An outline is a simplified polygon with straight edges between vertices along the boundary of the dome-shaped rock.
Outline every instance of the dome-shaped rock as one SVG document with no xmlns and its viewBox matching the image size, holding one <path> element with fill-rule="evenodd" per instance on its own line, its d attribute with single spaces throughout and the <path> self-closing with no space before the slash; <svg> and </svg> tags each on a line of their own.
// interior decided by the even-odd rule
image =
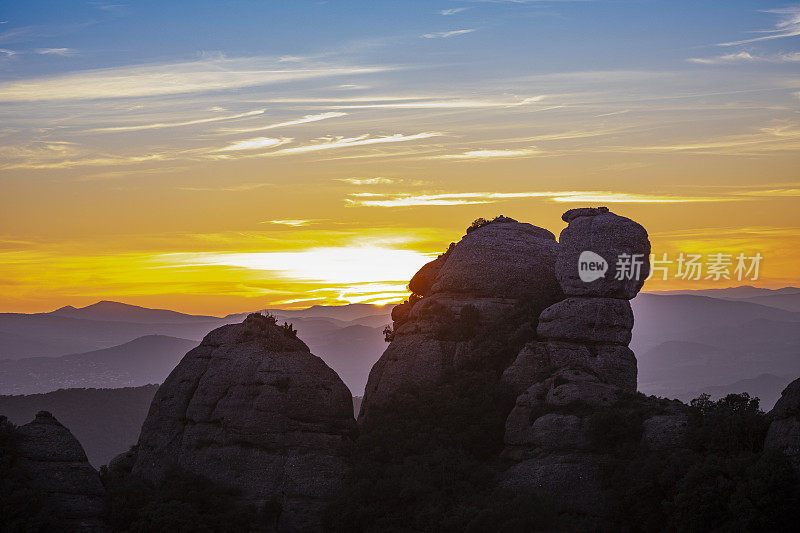
<svg viewBox="0 0 800 533">
<path fill-rule="evenodd" d="M 542 228 L 503 217 L 472 230 L 438 259 L 424 266 L 412 280 L 411 289 L 424 297 L 394 308 L 395 330 L 392 342 L 371 370 L 361 408 L 361 416 L 369 412 L 372 407 L 386 401 L 392 393 L 404 387 L 431 383 L 458 364 L 468 351 L 468 338 L 459 338 L 459 332 L 469 323 L 475 327 L 496 324 L 521 301 L 532 310 L 532 321 L 540 311 L 563 298 L 554 270 L 557 244 L 552 233 Z"/>
<path fill-rule="evenodd" d="M 430 293 L 466 293 L 476 296 L 519 299 L 525 295 L 548 302 L 560 300 L 560 291 L 555 281 L 554 264 L 558 246 L 552 233 L 544 229 L 530 224 L 511 221 L 490 223 L 469 233 L 450 250 L 445 262 L 440 268 Z"/>
<path fill-rule="evenodd" d="M 173 466 L 202 475 L 222 485 L 239 489 L 245 501 L 260 505 L 270 500 L 281 506 L 278 528 L 282 531 L 317 530 L 321 528 L 321 512 L 340 488 L 347 466 L 343 451 L 354 428 L 351 394 L 338 375 L 308 349 L 291 329 L 278 326 L 271 317 L 252 313 L 243 323 L 223 326 L 209 333 L 198 347 L 187 353 L 156 393 L 140 436 L 134 474 L 156 482 Z"/>
<path fill-rule="evenodd" d="M 556 274 L 566 296 L 589 296 L 631 299 L 638 293 L 649 273 L 650 244 L 646 230 L 639 224 L 629 219 L 610 212 L 605 208 L 582 208 L 568 211 L 562 216 L 569 224 L 560 234 L 558 256 L 556 262 Z M 590 281 L 582 281 L 579 272 L 579 265 L 582 252 L 592 252 L 602 257 L 608 265 L 604 276 Z M 625 265 L 620 267 L 618 276 L 622 279 L 617 279 L 619 260 Z"/>
<path fill-rule="evenodd" d="M 58 525 L 60 531 L 105 531 L 104 517 L 105 511 L 105 492 L 97 472 L 89 463 L 86 455 L 80 443 L 69 430 L 56 420 L 50 413 L 43 411 L 38 413 L 33 421 L 17 428 L 16 432 L 19 438 L 16 444 L 16 452 L 20 459 L 20 465 L 30 476 L 34 486 L 43 492 L 54 513 L 53 519 Z"/>
</svg>

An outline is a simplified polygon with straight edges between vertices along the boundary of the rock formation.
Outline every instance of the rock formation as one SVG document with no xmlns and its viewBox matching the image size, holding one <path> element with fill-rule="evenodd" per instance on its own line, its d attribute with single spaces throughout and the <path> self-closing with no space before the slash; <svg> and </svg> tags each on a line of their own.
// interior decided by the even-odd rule
<svg viewBox="0 0 800 533">
<path fill-rule="evenodd" d="M 771 421 L 764 445 L 765 449 L 775 449 L 780 451 L 788 457 L 795 471 L 800 475 L 800 378 L 788 385 L 783 391 L 781 397 L 768 415 Z"/>
<path fill-rule="evenodd" d="M 132 473 L 157 483 L 173 466 L 199 474 L 221 485 L 240 489 L 244 501 L 258 505 L 273 501 L 280 506 L 279 531 L 320 530 L 322 510 L 337 492 L 347 471 L 347 461 L 343 454 L 355 425 L 350 392 L 338 376 L 319 358 L 314 356 L 291 328 L 276 325 L 273 318 L 251 313 L 241 324 L 226 325 L 209 333 L 198 346 L 185 356 L 161 386 L 154 398 L 140 436 Z"/>
<path fill-rule="evenodd" d="M 18 439 L 15 449 L 22 468 L 30 476 L 32 484 L 43 492 L 54 513 L 54 519 L 60 531 L 107 531 L 104 523 L 105 505 L 105 493 L 98 474 L 90 464 L 81 445 L 68 429 L 58 422 L 49 412 L 40 411 L 32 422 L 16 428 Z"/>
<path fill-rule="evenodd" d="M 633 318 L 629 300 L 638 292 L 649 272 L 650 243 L 643 227 L 629 219 L 613 214 L 606 208 L 585 208 L 569 210 L 562 217 L 569 225 L 561 232 L 554 272 L 567 298 L 550 306 L 541 313 L 535 341 L 525 346 L 513 364 L 504 372 L 503 379 L 520 393 L 506 423 L 505 456 L 517 463 L 506 472 L 503 482 L 506 486 L 544 492 L 561 502 L 566 502 L 571 510 L 591 514 L 600 514 L 607 505 L 602 488 L 602 471 L 608 459 L 594 447 L 587 433 L 588 419 L 591 410 L 611 406 L 626 394 L 636 392 L 637 366 L 635 356 L 629 348 Z M 582 281 L 579 271 L 579 257 L 587 250 L 603 258 L 608 268 L 604 275 L 592 281 Z M 639 267 L 632 277 L 616 276 L 614 269 L 620 257 L 634 258 Z M 657 420 L 650 435 L 658 442 Z"/>
<path fill-rule="evenodd" d="M 638 293 L 649 273 L 650 244 L 646 230 L 638 223 L 610 212 L 606 207 L 572 209 L 563 214 L 562 219 L 569 224 L 560 234 L 558 256 L 556 262 L 556 273 L 562 288 L 567 296 L 616 298 L 630 300 Z M 604 276 L 594 281 L 586 282 L 581 279 L 579 272 L 580 255 L 586 251 L 593 252 L 605 260 L 609 269 Z M 616 267 L 621 260 L 633 266 L 638 265 L 639 269 L 634 275 L 617 276 Z"/>
<path fill-rule="evenodd" d="M 494 221 L 470 230 L 463 238 L 435 260 L 424 266 L 412 279 L 409 286 L 413 293 L 410 299 L 393 310 L 394 329 L 392 342 L 371 370 L 359 418 L 367 415 L 372 407 L 386 401 L 392 393 L 404 387 L 432 383 L 458 362 L 468 350 L 468 343 L 455 332 L 465 321 L 476 327 L 494 323 L 523 300 L 532 307 L 535 318 L 539 311 L 563 298 L 554 271 L 557 246 L 554 235 L 545 229 L 499 216 Z"/>
</svg>

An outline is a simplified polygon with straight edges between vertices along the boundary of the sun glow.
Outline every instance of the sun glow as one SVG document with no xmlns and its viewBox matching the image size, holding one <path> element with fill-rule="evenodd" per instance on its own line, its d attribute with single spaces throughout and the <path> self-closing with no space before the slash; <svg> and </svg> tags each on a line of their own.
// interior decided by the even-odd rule
<svg viewBox="0 0 800 533">
<path fill-rule="evenodd" d="M 206 266 L 219 266 L 240 268 L 292 278 L 296 280 L 338 285 L 383 282 L 389 280 L 404 284 L 419 268 L 432 259 L 430 255 L 414 251 L 366 244 L 361 246 L 322 247 L 303 250 L 283 252 L 217 253 L 180 253 L 157 256 L 154 260 L 166 265 L 199 267 Z"/>
</svg>

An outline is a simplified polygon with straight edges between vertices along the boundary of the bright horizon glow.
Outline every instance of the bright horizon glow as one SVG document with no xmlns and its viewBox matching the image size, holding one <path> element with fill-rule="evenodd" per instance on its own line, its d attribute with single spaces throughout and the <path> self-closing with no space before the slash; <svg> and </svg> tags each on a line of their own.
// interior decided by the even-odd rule
<svg viewBox="0 0 800 533">
<path fill-rule="evenodd" d="M 154 260 L 166 265 L 195 267 L 210 266 L 234 267 L 277 274 L 294 280 L 330 284 L 341 284 L 348 285 L 383 282 L 388 279 L 396 282 L 392 287 L 400 286 L 400 293 L 404 292 L 409 272 L 415 272 L 425 264 L 436 257 L 414 251 L 366 244 L 353 246 L 323 247 L 287 252 L 269 252 L 193 254 L 182 253 L 158 255 Z"/>
</svg>

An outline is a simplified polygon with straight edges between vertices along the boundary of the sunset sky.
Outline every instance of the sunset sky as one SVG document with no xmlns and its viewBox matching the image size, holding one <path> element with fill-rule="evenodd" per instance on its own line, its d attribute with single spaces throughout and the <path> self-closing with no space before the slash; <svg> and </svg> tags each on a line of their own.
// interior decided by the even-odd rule
<svg viewBox="0 0 800 533">
<path fill-rule="evenodd" d="M 8 1 L 0 3 L 0 311 L 36 312 L 107 299 L 189 312 L 222 314 L 262 308 L 402 300 L 412 273 L 460 238 L 472 219 L 502 214 L 558 232 L 565 226 L 559 215 L 573 207 L 604 205 L 645 225 L 656 253 L 762 253 L 759 287 L 800 284 L 800 3 L 756 1 L 341 1 L 134 1 Z M 670 279 L 647 281 L 646 290 L 736 286 L 736 281 Z"/>
</svg>

